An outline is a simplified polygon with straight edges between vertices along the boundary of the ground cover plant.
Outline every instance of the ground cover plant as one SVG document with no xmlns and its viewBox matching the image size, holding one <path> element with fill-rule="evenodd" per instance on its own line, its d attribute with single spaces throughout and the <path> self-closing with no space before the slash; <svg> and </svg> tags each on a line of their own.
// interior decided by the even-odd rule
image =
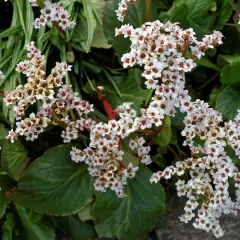
<svg viewBox="0 0 240 240">
<path fill-rule="evenodd" d="M 223 214 L 237 214 L 240 207 L 240 174 L 239 170 L 240 142 L 240 109 L 239 68 L 240 64 L 239 45 L 240 33 L 239 20 L 240 2 L 231 0 L 134 0 L 62 0 L 58 1 L 26 0 L 13 0 L 2 4 L 8 11 L 12 23 L 3 25 L 0 34 L 0 92 L 1 96 L 0 129 L 1 162 L 0 183 L 0 210 L 2 239 L 84 239 L 105 238 L 125 240 L 139 239 L 147 234 L 154 240 L 154 227 L 161 225 L 167 202 L 166 192 L 174 190 L 186 203 L 179 220 L 186 223 L 191 222 L 194 228 L 206 231 L 218 238 L 224 236 L 225 230 L 219 221 Z"/>
</svg>

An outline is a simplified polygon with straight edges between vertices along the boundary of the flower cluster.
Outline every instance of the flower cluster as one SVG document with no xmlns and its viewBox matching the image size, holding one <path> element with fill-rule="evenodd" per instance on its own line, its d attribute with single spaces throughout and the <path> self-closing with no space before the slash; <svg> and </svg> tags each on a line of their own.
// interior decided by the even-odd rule
<svg viewBox="0 0 240 240">
<path fill-rule="evenodd" d="M 115 10 L 117 18 L 119 21 L 123 22 L 124 19 L 126 15 L 128 7 L 132 4 L 138 0 L 120 0 L 122 1 L 118 4 L 118 8 L 119 9 Z"/>
<path fill-rule="evenodd" d="M 50 26 L 54 23 L 57 23 L 59 27 L 60 27 L 64 30 L 73 28 L 75 25 L 75 21 L 70 21 L 70 15 L 67 10 L 66 10 L 62 7 L 61 7 L 59 3 L 52 3 L 48 1 L 45 1 L 44 3 L 45 5 L 43 9 L 41 9 L 41 16 L 35 20 L 34 25 L 35 28 L 40 28 L 41 26 L 45 26 L 46 24 Z M 32 1 L 32 5 L 36 6 L 35 1 Z"/>
<path fill-rule="evenodd" d="M 180 217 L 180 220 L 186 223 L 195 218 L 194 223 L 194 227 L 208 231 L 212 231 L 216 237 L 221 237 L 224 233 L 219 224 L 219 219 L 222 214 L 236 213 L 236 210 L 239 209 L 239 200 L 234 203 L 229 194 L 229 183 L 232 178 L 235 183 L 235 188 L 240 189 L 239 181 L 240 173 L 227 153 L 227 144 L 225 139 L 228 139 L 226 129 L 230 123 L 226 123 L 224 127 L 222 126 L 222 117 L 218 112 L 210 108 L 207 103 L 198 100 L 189 104 L 191 111 L 186 111 L 187 115 L 184 120 L 185 128 L 181 134 L 186 137 L 185 144 L 189 146 L 192 152 L 192 157 L 187 159 L 167 168 L 163 171 L 153 174 L 151 181 L 156 182 L 161 180 L 161 178 L 169 179 L 174 174 L 181 176 L 188 172 L 191 178 L 188 181 L 178 180 L 176 184 L 178 193 L 178 196 L 185 196 L 189 199 L 186 204 L 185 209 L 185 214 Z M 238 115 L 236 119 L 240 117 Z M 197 207 L 198 209 L 196 214 Z"/>
<path fill-rule="evenodd" d="M 151 128 L 153 124 L 160 126 L 165 115 L 174 116 L 176 107 L 187 114 L 184 120 L 185 127 L 181 134 L 186 138 L 184 145 L 189 146 L 192 152 L 192 157 L 168 167 L 164 170 L 153 174 L 150 182 L 159 182 L 162 178 L 169 179 L 174 175 L 182 176 L 188 173 L 190 177 L 188 181 L 180 180 L 176 183 L 178 196 L 186 196 L 188 200 L 184 209 L 185 213 L 179 218 L 184 222 L 188 222 L 194 219 L 194 227 L 208 231 L 212 231 L 216 237 L 221 237 L 224 233 L 219 224 L 219 219 L 222 214 L 235 213 L 239 206 L 239 198 L 240 174 L 233 161 L 228 155 L 227 149 L 230 145 L 234 150 L 237 156 L 240 156 L 239 132 L 240 114 L 232 121 L 224 124 L 220 113 L 210 108 L 208 104 L 198 100 L 192 102 L 187 90 L 185 90 L 185 72 L 189 72 L 196 66 L 194 60 L 204 55 L 207 50 L 216 46 L 222 43 L 222 33 L 214 31 L 212 35 L 207 35 L 200 42 L 196 39 L 194 31 L 191 29 L 182 30 L 178 24 L 168 22 L 164 24 L 159 21 L 156 21 L 151 23 L 147 22 L 142 27 L 135 29 L 128 24 L 116 30 L 116 35 L 122 35 L 131 39 L 131 51 L 123 55 L 122 60 L 124 67 L 131 67 L 135 65 L 139 65 L 143 67 L 143 71 L 142 76 L 146 79 L 145 83 L 148 89 L 156 90 L 147 109 L 142 110 L 142 115 L 140 118 L 144 117 L 147 128 Z M 236 189 L 236 197 L 237 201 L 234 202 L 229 195 L 229 181 L 233 179 Z"/>
<path fill-rule="evenodd" d="M 46 65 L 45 57 L 41 54 L 40 50 L 35 47 L 34 42 L 32 42 L 26 46 L 28 53 L 27 55 L 29 59 L 19 63 L 16 68 L 17 72 L 21 72 L 27 76 L 27 83 L 24 85 L 20 85 L 14 90 L 5 96 L 4 101 L 7 106 L 12 104 L 17 122 L 15 131 L 12 129 L 7 137 L 12 143 L 17 136 L 25 136 L 27 141 L 33 141 L 38 138 L 39 135 L 50 123 L 55 124 L 56 118 L 66 126 L 66 119 L 60 120 L 70 113 L 79 117 L 83 121 L 82 119 L 86 118 L 87 114 L 93 111 L 93 105 L 92 105 L 86 101 L 80 99 L 76 93 L 74 93 L 69 85 L 64 85 L 63 79 L 67 72 L 71 70 L 71 66 L 69 66 L 65 63 L 56 63 L 56 66 L 51 71 L 51 73 L 47 78 L 45 73 Z M 38 113 L 31 113 L 29 117 L 26 117 L 26 111 L 30 105 L 34 105 L 37 101 L 41 104 Z M 70 130 L 70 125 L 63 132 L 64 141 L 68 142 L 73 139 L 76 139 L 74 134 Z"/>
<path fill-rule="evenodd" d="M 136 111 L 131 108 L 132 103 L 124 103 L 123 105 L 119 106 L 112 118 L 106 123 L 101 122 L 97 123 L 93 122 L 89 127 L 90 135 L 90 144 L 86 149 L 82 150 L 75 148 L 71 151 L 71 157 L 74 162 L 84 162 L 89 165 L 88 169 L 91 175 L 94 179 L 94 186 L 97 191 L 105 191 L 109 188 L 115 191 L 118 197 L 125 197 L 124 188 L 127 183 L 127 179 L 135 177 L 135 173 L 139 169 L 130 162 L 126 167 L 124 161 L 124 151 L 121 150 L 121 139 L 125 138 L 135 131 L 136 127 L 132 119 L 136 117 Z M 142 146 L 144 143 L 144 139 L 140 139 L 135 143 L 134 148 L 139 146 L 138 155 L 142 159 L 142 163 L 149 164 L 151 158 L 147 155 L 151 148 Z M 101 90 L 102 91 L 102 87 L 97 89 Z M 129 145 L 133 148 L 133 144 Z"/>
</svg>

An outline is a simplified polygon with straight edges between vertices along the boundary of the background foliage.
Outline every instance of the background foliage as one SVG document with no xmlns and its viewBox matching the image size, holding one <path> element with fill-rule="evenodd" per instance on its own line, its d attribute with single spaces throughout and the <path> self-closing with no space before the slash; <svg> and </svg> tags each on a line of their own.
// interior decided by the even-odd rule
<svg viewBox="0 0 240 240">
<path fill-rule="evenodd" d="M 62 145 L 59 127 L 53 127 L 43 134 L 33 143 L 28 143 L 21 139 L 12 144 L 4 140 L 7 133 L 14 123 L 14 118 L 11 109 L 4 106 L 1 99 L 0 123 L 0 145 L 3 145 L 1 153 L 0 192 L 0 202 L 1 232 L 3 240 L 20 239 L 69 239 L 93 239 L 94 236 L 133 240 L 149 233 L 160 223 L 160 219 L 165 207 L 165 194 L 162 185 L 149 183 L 150 172 L 159 170 L 189 155 L 188 150 L 183 148 L 180 132 L 184 115 L 179 113 L 175 117 L 166 119 L 163 131 L 152 140 L 152 156 L 154 163 L 149 168 L 141 166 L 136 178 L 129 181 L 126 192 L 127 197 L 119 200 L 113 192 L 97 193 L 93 190 L 92 181 L 84 165 L 77 165 L 70 160 L 69 152 L 72 145 Z M 102 85 L 105 89 L 104 93 L 114 108 L 123 102 L 134 101 L 134 107 L 138 112 L 140 107 L 146 105 L 151 95 L 151 91 L 145 90 L 140 67 L 129 70 L 123 69 L 118 59 L 129 49 L 129 40 L 122 37 L 115 37 L 115 28 L 121 25 L 116 18 L 114 9 L 117 9 L 118 0 L 64 0 L 60 1 L 71 14 L 72 18 L 77 23 L 73 31 L 67 33 L 71 48 L 65 38 L 55 27 L 51 28 L 46 27 L 38 30 L 33 30 L 33 21 L 39 14 L 39 9 L 33 9 L 27 0 L 13 0 L 12 2 L 2 3 L 0 9 L 5 9 L 7 17 L 12 16 L 11 22 L 7 25 L 5 20 L 0 30 L 0 69 L 6 74 L 6 80 L 0 82 L 0 88 L 8 91 L 25 82 L 24 76 L 14 71 L 18 62 L 25 59 L 25 45 L 31 40 L 35 41 L 46 57 L 49 70 L 58 61 L 66 61 L 73 66 L 73 70 L 67 77 L 66 81 L 85 99 L 89 100 L 95 107 L 95 117 L 107 122 L 106 114 L 96 95 L 96 85 Z M 209 102 L 211 106 L 220 111 L 225 119 L 233 119 L 240 104 L 240 43 L 240 28 L 238 24 L 240 9 L 240 2 L 231 0 L 154 0 L 151 6 L 151 20 L 171 21 L 179 22 L 182 28 L 192 27 L 199 38 L 216 30 L 221 30 L 225 38 L 222 46 L 209 52 L 199 61 L 195 70 L 187 75 L 187 88 L 193 98 L 199 98 Z M 146 0 L 140 0 L 129 9 L 125 22 L 139 28 L 146 20 Z M 73 145 L 85 147 L 88 141 L 88 136 L 83 134 Z M 130 153 L 125 156 L 125 161 L 134 161 L 135 156 Z M 164 189 L 169 189 L 174 183 L 163 183 Z"/>
</svg>

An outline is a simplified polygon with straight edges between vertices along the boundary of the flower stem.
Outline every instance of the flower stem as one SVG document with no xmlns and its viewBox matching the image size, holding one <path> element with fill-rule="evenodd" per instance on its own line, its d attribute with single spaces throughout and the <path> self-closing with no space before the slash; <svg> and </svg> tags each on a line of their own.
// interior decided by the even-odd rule
<svg viewBox="0 0 240 240">
<path fill-rule="evenodd" d="M 149 22 L 150 22 L 150 14 L 151 0 L 146 0 L 146 21 Z"/>
</svg>

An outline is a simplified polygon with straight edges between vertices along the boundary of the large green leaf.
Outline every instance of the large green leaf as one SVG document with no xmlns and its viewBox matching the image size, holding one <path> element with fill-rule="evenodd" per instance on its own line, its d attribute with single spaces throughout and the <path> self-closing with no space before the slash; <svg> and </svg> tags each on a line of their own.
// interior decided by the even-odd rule
<svg viewBox="0 0 240 240">
<path fill-rule="evenodd" d="M 95 231 L 93 225 L 86 223 L 81 222 L 77 217 L 73 216 L 70 216 L 66 217 L 53 217 L 52 220 L 56 228 L 57 227 L 61 231 L 71 238 L 73 240 L 92 240 L 94 236 Z"/>
<path fill-rule="evenodd" d="M 133 240 L 138 239 L 141 235 L 150 231 L 155 227 L 164 208 L 165 200 L 165 196 L 164 191 L 160 183 L 156 184 L 151 184 L 149 180 L 151 173 L 146 166 L 140 165 L 135 178 L 129 181 L 125 191 L 127 195 L 125 198 L 118 198 L 112 190 L 105 193 L 101 193 L 97 194 L 94 206 L 94 214 L 96 218 L 95 223 L 96 230 L 100 237 L 115 237 L 120 240 Z"/>
<path fill-rule="evenodd" d="M 2 174 L 1 172 L 0 177 L 0 219 L 3 216 L 8 205 L 9 201 L 6 197 L 5 194 L 7 191 L 14 187 L 15 183 L 14 181 L 5 174 Z"/>
<path fill-rule="evenodd" d="M 232 14 L 232 8 L 233 0 L 220 0 L 222 1 L 217 1 L 218 14 L 217 19 L 215 26 L 216 29 L 221 29 L 227 21 L 228 21 Z"/>
<path fill-rule="evenodd" d="M 36 212 L 57 215 L 71 215 L 78 212 L 93 200 L 93 187 L 90 175 L 87 170 L 87 165 L 83 164 L 77 164 L 72 161 L 70 157 L 70 152 L 73 145 L 62 145 L 55 147 L 48 150 L 40 157 L 33 162 L 25 171 L 20 181 L 17 189 L 13 189 L 8 195 L 8 198 Z"/>
<path fill-rule="evenodd" d="M 214 0 L 176 0 L 178 1 L 174 1 L 172 8 L 167 12 L 170 16 L 170 20 L 174 22 L 180 22 L 181 27 L 186 28 L 192 27 L 196 33 L 197 37 L 201 38 L 202 37 L 209 32 L 209 29 L 212 25 L 215 19 L 215 17 L 213 14 L 209 14 L 209 12 L 214 5 Z"/>
<path fill-rule="evenodd" d="M 3 170 L 7 172 L 9 176 L 18 181 L 20 178 L 22 173 L 29 162 L 29 159 L 27 158 L 28 154 L 27 150 L 25 148 L 20 141 L 21 140 L 15 140 L 14 143 L 10 143 L 7 139 L 5 141 L 2 148 L 1 157 L 1 165 Z"/>
<path fill-rule="evenodd" d="M 216 105 L 216 109 L 221 112 L 224 118 L 227 119 L 233 119 L 236 115 L 238 109 L 240 109 L 240 89 L 235 87 L 236 88 L 230 87 L 232 86 L 227 86 L 219 95 L 217 99 Z"/>
<path fill-rule="evenodd" d="M 180 4 L 184 3 L 187 4 L 189 10 L 188 11 L 188 18 L 194 21 L 195 22 L 200 22 L 204 19 L 201 18 L 206 15 L 211 8 L 213 8 L 215 4 L 215 1 L 213 0 L 178 0 L 174 1 L 174 4 Z M 180 12 L 179 14 L 181 14 Z"/>
<path fill-rule="evenodd" d="M 240 83 L 240 74 L 239 76 L 240 70 L 240 61 L 236 61 L 238 62 L 234 62 L 224 67 L 221 73 L 221 77 L 220 79 L 223 84 L 231 84 Z"/>
<path fill-rule="evenodd" d="M 48 222 L 47 219 L 41 219 L 43 220 L 36 222 L 38 223 L 29 223 L 29 214 L 28 210 L 21 206 L 17 204 L 14 205 L 16 213 L 16 214 L 18 218 L 18 222 L 20 230 L 19 239 L 22 240 L 41 240 L 39 239 L 54 240 L 55 238 L 55 232 L 54 228 L 51 224 L 49 220 Z"/>
</svg>

